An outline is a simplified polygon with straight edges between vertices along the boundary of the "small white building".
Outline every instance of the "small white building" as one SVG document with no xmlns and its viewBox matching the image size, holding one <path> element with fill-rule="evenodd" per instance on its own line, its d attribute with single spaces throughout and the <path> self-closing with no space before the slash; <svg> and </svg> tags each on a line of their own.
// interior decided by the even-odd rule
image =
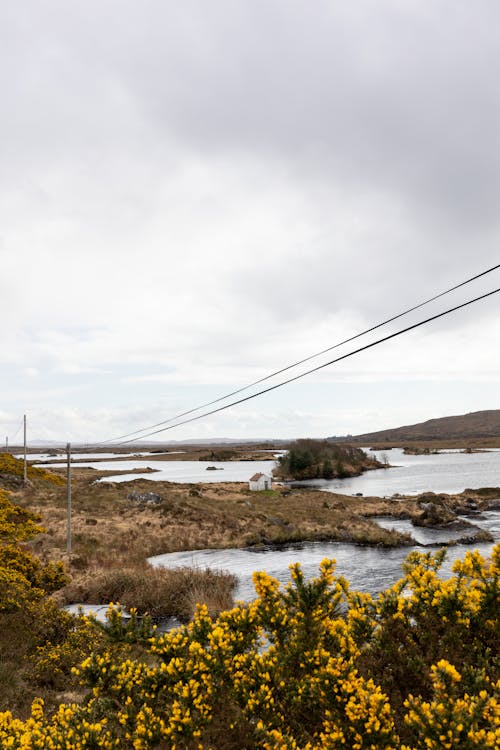
<svg viewBox="0 0 500 750">
<path fill-rule="evenodd" d="M 268 490 L 272 489 L 272 476 L 262 473 L 255 473 L 249 480 L 249 489 L 255 491 Z"/>
</svg>

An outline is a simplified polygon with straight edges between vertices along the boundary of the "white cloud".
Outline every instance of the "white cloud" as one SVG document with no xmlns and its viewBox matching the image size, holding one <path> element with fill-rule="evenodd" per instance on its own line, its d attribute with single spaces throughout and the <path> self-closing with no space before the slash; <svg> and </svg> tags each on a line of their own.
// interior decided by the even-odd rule
<svg viewBox="0 0 500 750">
<path fill-rule="evenodd" d="M 130 2 L 71 4 L 56 0 L 42 4 L 29 1 L 0 10 L 1 139 L 5 147 L 0 178 L 0 316 L 0 360 L 5 372 L 4 395 L 14 413 L 41 402 L 54 419 L 47 432 L 113 433 L 156 421 L 167 399 L 179 411 L 204 401 L 207 387 L 224 393 L 330 345 L 494 264 L 498 258 L 500 169 L 498 154 L 500 102 L 495 72 L 499 62 L 499 11 L 491 4 L 361 2 L 357 4 L 282 2 L 149 2 L 146 8 Z M 317 384 L 420 382 L 423 401 L 431 382 L 494 382 L 500 378 L 493 342 L 498 339 L 497 300 L 493 299 L 307 379 L 298 405 L 291 397 L 285 409 L 254 406 L 262 421 L 242 416 L 239 430 L 306 433 L 326 427 L 330 416 L 314 401 Z M 200 435 L 231 428 L 222 416 L 194 424 Z M 456 412 L 474 410 L 483 395 L 470 392 L 462 404 L 456 391 Z M 363 430 L 367 412 L 349 409 L 354 431 Z M 499 284 L 493 276 L 470 287 L 471 295 Z M 406 422 L 419 412 L 418 398 L 408 398 Z"/>
</svg>

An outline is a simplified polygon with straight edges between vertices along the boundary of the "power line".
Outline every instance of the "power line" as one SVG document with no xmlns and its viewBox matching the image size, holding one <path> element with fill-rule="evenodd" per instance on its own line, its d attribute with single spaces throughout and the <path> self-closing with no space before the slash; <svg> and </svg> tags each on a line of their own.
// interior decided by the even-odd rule
<svg viewBox="0 0 500 750">
<path fill-rule="evenodd" d="M 245 402 L 281 387 L 334 364 L 408 332 L 472 304 L 485 299 L 499 292 L 500 292 L 500 287 L 489 292 L 448 309 L 405 328 L 395 332 L 341 356 L 306 371 L 286 380 L 240 399 L 202 414 L 152 432 L 142 436 L 144 438 L 196 421 Z M 135 438 L 124 441 L 116 444 L 123 444 L 134 442 Z"/>
<path fill-rule="evenodd" d="M 18 427 L 15 433 L 11 436 L 9 434 L 8 438 L 9 436 L 11 443 L 12 446 L 13 444 L 13 442 L 12 442 L 16 437 L 22 428 L 23 426 L 23 420 L 21 420 L 21 421 L 18 425 Z"/>
<path fill-rule="evenodd" d="M 14 440 L 22 428 L 23 427 L 23 423 L 21 422 L 18 427 L 18 428 L 14 434 L 11 439 Z"/>
<path fill-rule="evenodd" d="M 118 442 L 135 435 L 137 440 L 146 437 L 139 434 L 175 421 L 195 412 L 221 402 L 247 390 L 285 372 L 355 340 L 423 307 L 428 304 L 500 268 L 500 263 L 490 268 L 465 280 L 434 296 L 365 330 L 322 350 L 275 371 L 249 384 L 239 388 L 227 394 L 149 426 L 102 442 L 97 445 Z"/>
</svg>

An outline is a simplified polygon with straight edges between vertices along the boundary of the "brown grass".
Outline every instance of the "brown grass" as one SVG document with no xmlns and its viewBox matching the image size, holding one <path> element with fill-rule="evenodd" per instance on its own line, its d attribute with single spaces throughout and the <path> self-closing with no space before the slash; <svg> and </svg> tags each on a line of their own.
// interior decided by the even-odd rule
<svg viewBox="0 0 500 750">
<path fill-rule="evenodd" d="M 99 603 L 108 602 L 119 603 L 128 608 L 135 607 L 140 615 L 147 613 L 156 618 L 175 617 L 183 621 L 190 619 L 194 612 L 197 603 L 206 604 L 211 615 L 215 616 L 232 605 L 232 593 L 237 583 L 236 577 L 226 572 L 185 567 L 177 569 L 154 568 L 149 565 L 117 569 L 94 571 L 78 576 L 70 585 L 58 593 L 58 598 L 64 602 Z"/>
<path fill-rule="evenodd" d="M 269 492 L 250 492 L 244 483 L 190 485 L 148 481 L 142 479 L 131 482 L 96 484 L 93 480 L 101 473 L 75 469 L 73 478 L 71 569 L 78 571 L 141 566 L 147 557 L 157 554 L 193 549 L 240 547 L 256 545 L 280 545 L 296 541 L 325 539 L 387 545 L 404 544 L 409 540 L 380 528 L 366 516 L 401 512 L 402 504 L 378 499 L 357 498 L 305 489 L 286 490 L 282 488 Z M 23 494 L 24 503 L 40 514 L 48 533 L 37 538 L 33 545 L 37 554 L 46 559 L 65 559 L 66 539 L 65 489 L 55 490 L 51 488 Z M 163 498 L 159 504 L 138 504 L 128 498 L 132 491 L 139 493 L 154 491 Z"/>
<path fill-rule="evenodd" d="M 38 536 L 30 545 L 42 559 L 64 559 L 77 586 L 91 585 L 84 578 L 89 572 L 97 580 L 86 596 L 74 594 L 76 599 L 100 596 L 94 603 L 120 598 L 125 603 L 140 604 L 141 589 L 145 588 L 143 610 L 172 610 L 167 592 L 168 586 L 187 587 L 187 580 L 173 575 L 169 583 L 145 564 L 147 558 L 156 554 L 193 549 L 283 545 L 300 541 L 336 541 L 385 546 L 407 545 L 412 542 L 408 536 L 380 528 L 372 518 L 380 515 L 413 518 L 422 513 L 417 497 L 389 500 L 378 498 L 347 496 L 301 488 L 291 490 L 281 487 L 269 492 L 250 492 L 244 483 L 227 483 L 199 485 L 156 482 L 141 479 L 125 483 L 95 483 L 95 479 L 104 473 L 73 470 L 72 537 L 72 553 L 69 559 L 66 554 L 66 488 L 47 484 L 36 488 L 28 487 L 15 494 L 23 505 L 40 514 L 47 533 Z M 464 504 L 465 494 L 475 497 L 480 508 L 486 507 L 492 497 L 500 497 L 500 490 L 492 489 L 483 495 L 472 491 L 440 500 L 452 509 Z M 143 493 L 153 491 L 163 498 L 158 504 L 132 502 L 129 496 L 132 492 Z M 113 587 L 124 569 L 129 571 L 129 579 L 116 594 Z M 189 583 L 192 598 L 213 596 L 211 592 L 200 593 Z M 124 599 L 123 592 L 133 591 L 138 600 Z M 192 606 L 182 603 L 178 611 L 192 610 Z M 426 500 L 438 497 L 427 492 Z M 115 578 L 103 578 L 112 574 Z"/>
<path fill-rule="evenodd" d="M 193 485 L 156 482 L 141 479 L 125 483 L 98 484 L 93 481 L 101 473 L 75 469 L 73 482 L 72 529 L 72 555 L 69 561 L 73 571 L 143 566 L 145 558 L 157 554 L 193 549 L 241 547 L 256 545 L 278 545 L 296 541 L 328 539 L 366 544 L 408 544 L 408 539 L 382 529 L 370 519 L 379 515 L 415 517 L 421 512 L 417 498 L 387 500 L 379 498 L 355 497 L 300 488 L 289 490 L 282 488 L 269 492 L 250 492 L 244 483 Z M 23 503 L 42 516 L 42 522 L 49 532 L 38 537 L 33 544 L 35 550 L 43 559 L 66 559 L 66 522 L 65 489 L 51 486 L 31 491 L 28 487 L 19 497 Z M 163 498 L 159 504 L 138 504 L 127 498 L 132 491 L 140 493 L 155 491 Z M 447 504 L 452 508 L 464 503 L 464 496 L 447 496 Z M 486 503 L 491 493 L 500 495 L 500 490 L 493 490 L 483 497 L 471 491 L 480 503 Z"/>
</svg>

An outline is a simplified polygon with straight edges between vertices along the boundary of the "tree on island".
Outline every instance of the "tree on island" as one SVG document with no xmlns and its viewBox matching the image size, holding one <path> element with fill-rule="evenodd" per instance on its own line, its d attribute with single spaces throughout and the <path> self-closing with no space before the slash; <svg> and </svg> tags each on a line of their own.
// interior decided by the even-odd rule
<svg viewBox="0 0 500 750">
<path fill-rule="evenodd" d="M 279 458 L 276 475 L 284 478 L 301 479 L 308 479 L 321 478 L 328 479 L 355 476 L 366 470 L 383 467 L 382 463 L 368 456 L 362 449 L 346 445 L 333 444 L 327 440 L 299 439 L 291 444 L 287 453 Z"/>
</svg>

